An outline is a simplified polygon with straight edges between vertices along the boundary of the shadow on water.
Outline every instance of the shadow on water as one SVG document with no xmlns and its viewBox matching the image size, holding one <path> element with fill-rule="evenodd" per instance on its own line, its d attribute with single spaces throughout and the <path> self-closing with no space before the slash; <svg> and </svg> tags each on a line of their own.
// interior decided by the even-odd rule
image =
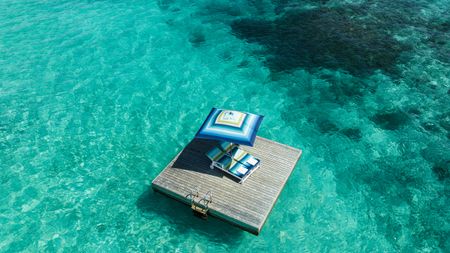
<svg viewBox="0 0 450 253">
<path fill-rule="evenodd" d="M 221 244 L 232 245 L 237 243 L 243 237 L 246 232 L 215 218 L 209 216 L 207 220 L 203 220 L 200 218 L 196 218 L 191 211 L 190 207 L 164 195 L 154 191 L 149 187 L 139 198 L 136 203 L 138 209 L 142 212 L 143 216 L 151 220 L 156 216 L 167 220 L 179 234 L 185 234 L 193 231 L 196 233 L 204 235 L 208 237 L 210 241 Z"/>
</svg>

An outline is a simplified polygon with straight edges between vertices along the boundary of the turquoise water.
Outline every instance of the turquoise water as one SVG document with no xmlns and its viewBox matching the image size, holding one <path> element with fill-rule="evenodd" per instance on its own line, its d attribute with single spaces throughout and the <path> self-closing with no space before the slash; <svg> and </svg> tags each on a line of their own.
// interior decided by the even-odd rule
<svg viewBox="0 0 450 253">
<path fill-rule="evenodd" d="M 1 0 L 0 9 L 0 252 L 365 252 L 450 252 L 450 1 L 444 0 L 267 1 L 103 0 Z M 266 115 L 260 130 L 261 136 L 304 149 L 303 156 L 283 191 L 260 236 L 254 236 L 214 219 L 205 222 L 192 218 L 189 208 L 150 191 L 150 182 L 193 136 L 212 106 L 255 112 Z"/>
</svg>

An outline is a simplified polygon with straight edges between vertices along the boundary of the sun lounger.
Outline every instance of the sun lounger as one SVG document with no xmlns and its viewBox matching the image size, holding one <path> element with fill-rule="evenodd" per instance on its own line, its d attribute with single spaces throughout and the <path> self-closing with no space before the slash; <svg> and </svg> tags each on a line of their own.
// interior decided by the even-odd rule
<svg viewBox="0 0 450 253">
<path fill-rule="evenodd" d="M 218 146 L 213 148 L 206 154 L 211 161 L 212 162 L 210 166 L 211 169 L 217 168 L 221 170 L 235 178 L 238 179 L 240 183 L 244 182 L 255 170 L 259 168 L 260 163 L 259 159 L 244 151 L 237 146 L 226 142 L 221 142 Z"/>
<path fill-rule="evenodd" d="M 232 144 L 234 143 L 224 141 L 220 141 L 217 146 L 219 149 L 227 153 L 231 152 L 231 151 L 233 148 L 239 146 L 236 144 Z"/>
<path fill-rule="evenodd" d="M 217 147 L 215 147 L 206 153 L 206 155 L 211 161 L 212 162 L 210 166 L 211 169 L 214 169 L 214 167 L 218 167 L 220 166 L 219 161 L 221 159 L 227 154 L 225 151 Z"/>
</svg>

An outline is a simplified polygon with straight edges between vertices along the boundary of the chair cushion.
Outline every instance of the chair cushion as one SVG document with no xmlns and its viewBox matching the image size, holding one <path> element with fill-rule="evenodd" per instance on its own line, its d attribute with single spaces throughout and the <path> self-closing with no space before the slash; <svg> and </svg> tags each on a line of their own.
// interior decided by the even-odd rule
<svg viewBox="0 0 450 253">
<path fill-rule="evenodd" d="M 252 171 L 259 164 L 260 160 L 256 158 L 252 155 L 241 149 L 238 146 L 228 142 L 220 142 L 218 147 L 213 148 L 206 154 L 211 160 L 217 162 L 221 169 L 229 172 L 240 178 L 242 178 Z"/>
<path fill-rule="evenodd" d="M 223 151 L 227 152 L 227 153 L 231 151 L 232 148 L 236 146 L 236 145 L 230 142 L 222 141 L 220 141 L 218 145 L 219 148 Z"/>
<path fill-rule="evenodd" d="M 241 163 L 238 162 L 231 167 L 228 171 L 233 174 L 240 178 L 242 178 L 248 173 L 251 171 L 252 167 L 248 167 Z"/>
<path fill-rule="evenodd" d="M 248 153 L 236 146 L 231 149 L 231 151 L 227 154 L 230 156 L 235 160 L 238 161 L 242 160 L 245 156 L 249 155 Z"/>
<path fill-rule="evenodd" d="M 246 156 L 242 158 L 239 162 L 249 167 L 257 167 L 260 162 L 260 160 L 249 154 L 246 155 Z"/>
<path fill-rule="evenodd" d="M 223 170 L 229 170 L 229 169 L 234 167 L 239 164 L 239 162 L 234 160 L 230 157 L 226 155 L 225 155 L 221 157 L 217 162 L 221 165 Z"/>
<path fill-rule="evenodd" d="M 260 160 L 256 158 L 252 155 L 243 150 L 238 148 L 239 147 L 234 147 L 229 153 L 229 154 L 233 159 L 238 161 L 243 164 L 249 167 L 257 166 L 260 161 Z"/>
<path fill-rule="evenodd" d="M 217 147 L 215 147 L 213 148 L 205 154 L 209 159 L 213 161 L 217 161 L 226 154 L 226 153 Z"/>
</svg>

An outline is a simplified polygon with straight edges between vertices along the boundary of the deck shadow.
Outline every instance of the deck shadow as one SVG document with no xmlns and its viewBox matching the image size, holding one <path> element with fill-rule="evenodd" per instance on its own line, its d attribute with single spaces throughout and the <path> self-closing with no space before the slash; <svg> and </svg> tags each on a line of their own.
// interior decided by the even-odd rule
<svg viewBox="0 0 450 253">
<path fill-rule="evenodd" d="M 223 173 L 218 170 L 210 169 L 210 161 L 205 154 L 211 149 L 215 146 L 217 146 L 217 142 L 212 140 L 198 139 L 192 139 L 187 145 L 181 152 L 173 163 L 172 167 L 176 169 L 190 170 L 193 171 L 218 177 L 224 177 Z"/>
<path fill-rule="evenodd" d="M 150 220 L 154 219 L 155 216 L 163 218 L 181 234 L 185 234 L 193 231 L 194 232 L 201 235 L 205 235 L 211 242 L 230 245 L 231 246 L 236 244 L 239 240 L 243 238 L 245 232 L 240 229 L 218 219 L 213 217 L 208 217 L 207 221 L 200 218 L 196 218 L 191 211 L 190 207 L 164 195 L 153 191 L 150 186 L 146 191 L 143 192 L 136 202 L 136 205 L 144 217 Z"/>
</svg>

